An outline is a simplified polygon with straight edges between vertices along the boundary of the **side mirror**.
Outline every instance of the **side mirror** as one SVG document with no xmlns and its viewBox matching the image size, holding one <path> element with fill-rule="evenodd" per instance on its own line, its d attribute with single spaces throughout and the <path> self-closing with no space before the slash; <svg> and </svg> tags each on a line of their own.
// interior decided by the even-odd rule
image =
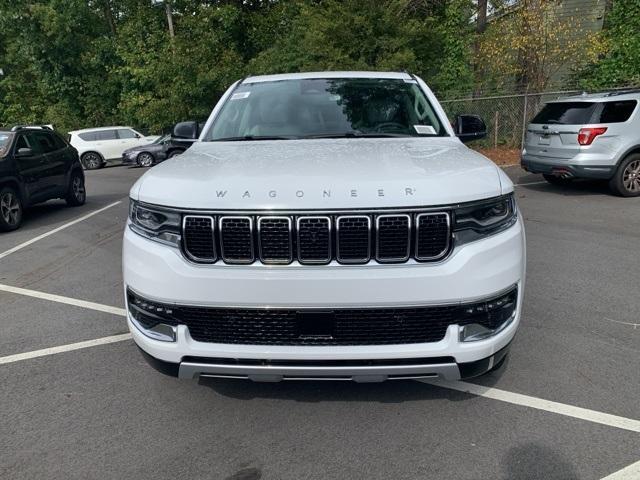
<svg viewBox="0 0 640 480">
<path fill-rule="evenodd" d="M 137 133 L 134 134 L 136 139 L 140 139 L 141 137 L 141 135 Z"/>
<path fill-rule="evenodd" d="M 180 139 L 189 140 L 197 140 L 199 134 L 198 123 L 194 121 L 184 121 L 176 124 L 173 129 L 172 133 L 172 137 Z"/>
<path fill-rule="evenodd" d="M 464 143 L 483 138 L 487 136 L 487 128 L 485 123 L 481 117 L 477 115 L 468 115 L 464 114 L 462 115 L 457 115 L 455 118 L 453 127 L 456 135 Z"/>
<path fill-rule="evenodd" d="M 17 151 L 17 155 L 21 157 L 25 157 L 32 156 L 33 154 L 33 152 L 31 148 L 22 147 L 24 148 L 19 148 Z"/>
</svg>

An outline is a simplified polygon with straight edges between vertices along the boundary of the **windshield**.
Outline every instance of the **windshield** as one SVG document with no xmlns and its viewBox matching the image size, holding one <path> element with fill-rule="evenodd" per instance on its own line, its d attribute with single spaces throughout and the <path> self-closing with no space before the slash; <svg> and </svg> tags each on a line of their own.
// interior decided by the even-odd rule
<svg viewBox="0 0 640 480">
<path fill-rule="evenodd" d="M 152 144 L 161 144 L 167 141 L 171 138 L 171 135 L 167 135 L 169 134 L 162 136 L 153 141 Z"/>
<path fill-rule="evenodd" d="M 350 136 L 446 136 L 446 131 L 417 82 L 394 79 L 340 78 L 336 79 L 303 79 L 240 84 L 226 102 L 211 128 L 205 137 L 205 141 L 315 138 Z"/>
<path fill-rule="evenodd" d="M 7 132 L 0 132 L 0 157 L 4 156 L 9 146 L 11 133 Z"/>
</svg>

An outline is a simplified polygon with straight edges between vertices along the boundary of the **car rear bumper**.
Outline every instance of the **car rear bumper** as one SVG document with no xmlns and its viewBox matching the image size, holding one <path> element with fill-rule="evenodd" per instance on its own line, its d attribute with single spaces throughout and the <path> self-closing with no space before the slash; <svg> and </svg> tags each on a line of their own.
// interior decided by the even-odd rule
<svg viewBox="0 0 640 480">
<path fill-rule="evenodd" d="M 521 158 L 521 165 L 523 169 L 531 173 L 556 175 L 568 177 L 598 179 L 610 179 L 615 172 L 616 164 L 609 165 L 605 164 L 604 165 L 580 163 L 575 157 L 571 159 L 564 159 L 549 157 L 536 156 L 529 154 L 523 154 Z"/>
</svg>

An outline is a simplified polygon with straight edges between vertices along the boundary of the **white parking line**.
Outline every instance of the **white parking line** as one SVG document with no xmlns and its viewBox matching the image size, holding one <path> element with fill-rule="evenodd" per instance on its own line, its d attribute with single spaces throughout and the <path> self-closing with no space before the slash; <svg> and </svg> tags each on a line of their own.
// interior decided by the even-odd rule
<svg viewBox="0 0 640 480">
<path fill-rule="evenodd" d="M 440 381 L 423 381 L 439 387 L 455 390 L 504 402 L 567 416 L 608 426 L 640 433 L 640 421 L 552 401 L 498 389 L 460 381 Z M 120 308 L 48 293 L 0 284 L 0 291 L 22 295 L 93 310 L 122 316 L 126 316 L 126 310 Z M 17 362 L 23 360 L 101 345 L 127 340 L 131 338 L 131 334 L 122 334 L 97 339 L 12 355 L 5 357 L 0 357 L 0 364 Z"/>
<path fill-rule="evenodd" d="M 522 183 L 514 184 L 514 186 L 523 186 L 530 185 L 545 184 L 549 182 L 543 181 L 536 181 L 534 182 Z"/>
<path fill-rule="evenodd" d="M 460 381 L 429 381 L 430 384 L 504 402 L 536 409 L 559 414 L 591 422 L 640 433 L 640 421 L 574 406 L 498 389 Z"/>
<path fill-rule="evenodd" d="M 24 360 L 47 356 L 96 346 L 119 342 L 131 339 L 132 337 L 130 333 L 126 333 L 85 341 L 33 351 L 1 357 L 0 358 L 0 365 L 5 364 L 12 363 Z"/>
<path fill-rule="evenodd" d="M 601 479 L 602 480 L 638 480 L 640 477 L 640 461 L 635 463 L 628 466 Z"/>
<path fill-rule="evenodd" d="M 126 316 L 126 310 L 122 308 L 114 307 L 97 303 L 77 299 L 43 292 L 0 284 L 0 291 L 37 298 L 93 310 L 121 316 Z"/>
<path fill-rule="evenodd" d="M 58 232 L 87 219 L 110 208 L 122 203 L 122 201 L 117 201 L 104 207 L 89 213 L 72 221 L 58 227 L 33 238 L 10 249 L 1 253 L 0 254 L 0 259 L 5 257 L 34 243 L 40 240 Z"/>
</svg>

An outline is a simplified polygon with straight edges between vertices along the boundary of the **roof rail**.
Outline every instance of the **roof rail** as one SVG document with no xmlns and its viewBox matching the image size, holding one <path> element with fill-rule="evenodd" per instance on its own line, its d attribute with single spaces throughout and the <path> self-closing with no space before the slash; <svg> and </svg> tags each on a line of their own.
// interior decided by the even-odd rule
<svg viewBox="0 0 640 480">
<path fill-rule="evenodd" d="M 14 132 L 19 130 L 28 129 L 54 130 L 53 129 L 51 125 L 16 125 L 11 128 L 11 131 Z"/>
<path fill-rule="evenodd" d="M 629 89 L 624 89 L 616 91 L 608 92 L 607 92 L 604 96 L 608 97 L 621 95 L 635 93 L 640 93 L 640 88 L 627 88 Z"/>
</svg>

